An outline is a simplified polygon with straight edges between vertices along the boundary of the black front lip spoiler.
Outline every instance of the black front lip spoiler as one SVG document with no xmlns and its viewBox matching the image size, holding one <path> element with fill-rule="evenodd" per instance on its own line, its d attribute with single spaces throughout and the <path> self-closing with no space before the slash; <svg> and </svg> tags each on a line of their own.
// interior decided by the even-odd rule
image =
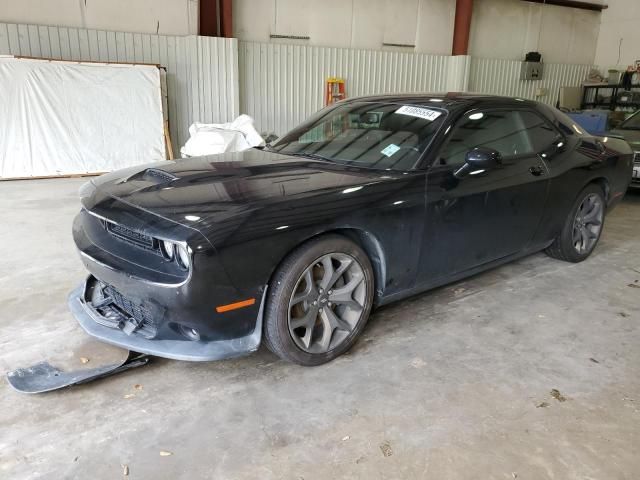
<svg viewBox="0 0 640 480">
<path fill-rule="evenodd" d="M 72 313 L 83 329 L 90 335 L 107 343 L 137 352 L 176 360 L 191 361 L 212 361 L 232 358 L 246 355 L 257 350 L 260 344 L 262 332 L 263 310 L 267 289 L 265 288 L 262 298 L 254 331 L 247 336 L 226 340 L 211 341 L 207 342 L 186 340 L 164 340 L 146 339 L 136 334 L 128 335 L 121 330 L 102 325 L 96 320 L 99 315 L 85 299 L 86 281 L 68 295 L 68 305 Z"/>
</svg>

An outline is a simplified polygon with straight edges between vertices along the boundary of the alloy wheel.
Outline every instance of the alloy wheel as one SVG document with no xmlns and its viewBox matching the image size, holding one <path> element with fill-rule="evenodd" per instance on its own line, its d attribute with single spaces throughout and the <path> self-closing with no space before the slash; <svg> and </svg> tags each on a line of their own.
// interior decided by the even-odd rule
<svg viewBox="0 0 640 480">
<path fill-rule="evenodd" d="M 325 353 L 337 347 L 345 341 L 361 320 L 368 288 L 363 268 L 354 257 L 344 253 L 329 253 L 317 259 L 303 271 L 297 282 L 289 301 L 288 320 L 289 333 L 298 347 L 307 353 Z"/>
<path fill-rule="evenodd" d="M 591 193 L 585 197 L 577 210 L 573 225 L 572 241 L 575 249 L 579 254 L 584 254 L 590 252 L 594 247 L 599 237 L 602 226 L 604 213 L 604 207 L 603 202 L 600 196 L 594 193 Z"/>
</svg>

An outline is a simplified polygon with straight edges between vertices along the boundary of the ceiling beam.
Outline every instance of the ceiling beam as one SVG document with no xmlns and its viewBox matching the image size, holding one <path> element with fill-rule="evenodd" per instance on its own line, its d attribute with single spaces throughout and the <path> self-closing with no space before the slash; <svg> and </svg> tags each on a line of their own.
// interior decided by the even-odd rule
<svg viewBox="0 0 640 480">
<path fill-rule="evenodd" d="M 452 43 L 452 55 L 467 55 L 468 51 L 473 5 L 473 0 L 456 0 L 456 6 L 454 22 L 454 33 Z"/>
<path fill-rule="evenodd" d="M 218 36 L 218 8 L 217 4 L 218 0 L 199 0 L 198 4 L 199 6 L 199 25 L 198 34 L 202 36 Z"/>
<path fill-rule="evenodd" d="M 233 37 L 232 27 L 233 23 L 232 18 L 232 0 L 220 0 L 220 36 L 229 38 Z"/>
<path fill-rule="evenodd" d="M 602 4 L 597 4 L 583 1 L 573 0 L 523 0 L 531 3 L 535 3 L 551 5 L 572 8 L 601 12 L 603 10 L 608 8 L 608 5 Z"/>
</svg>

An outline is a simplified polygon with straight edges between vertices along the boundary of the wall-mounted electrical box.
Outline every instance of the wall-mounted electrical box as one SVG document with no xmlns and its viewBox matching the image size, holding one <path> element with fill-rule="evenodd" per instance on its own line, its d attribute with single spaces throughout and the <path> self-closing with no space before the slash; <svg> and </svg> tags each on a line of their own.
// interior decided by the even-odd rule
<svg viewBox="0 0 640 480">
<path fill-rule="evenodd" d="M 522 62 L 521 69 L 521 80 L 540 80 L 543 78 L 544 66 L 542 62 L 526 62 Z"/>
</svg>

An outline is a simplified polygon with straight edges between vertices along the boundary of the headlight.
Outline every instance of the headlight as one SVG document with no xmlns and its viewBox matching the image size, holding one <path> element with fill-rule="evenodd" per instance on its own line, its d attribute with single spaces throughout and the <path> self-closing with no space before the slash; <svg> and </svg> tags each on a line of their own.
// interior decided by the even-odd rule
<svg viewBox="0 0 640 480">
<path fill-rule="evenodd" d="M 160 240 L 159 242 L 160 250 L 164 258 L 170 261 L 175 260 L 179 267 L 185 270 L 189 269 L 191 262 L 191 253 L 188 246 L 173 242 L 168 240 Z"/>
<path fill-rule="evenodd" d="M 179 244 L 176 244 L 176 259 L 179 266 L 185 270 L 189 269 L 190 263 L 190 255 L 187 247 Z"/>
<path fill-rule="evenodd" d="M 160 243 L 161 252 L 165 258 L 170 260 L 173 259 L 174 255 L 174 243 L 166 240 L 162 240 Z"/>
</svg>

